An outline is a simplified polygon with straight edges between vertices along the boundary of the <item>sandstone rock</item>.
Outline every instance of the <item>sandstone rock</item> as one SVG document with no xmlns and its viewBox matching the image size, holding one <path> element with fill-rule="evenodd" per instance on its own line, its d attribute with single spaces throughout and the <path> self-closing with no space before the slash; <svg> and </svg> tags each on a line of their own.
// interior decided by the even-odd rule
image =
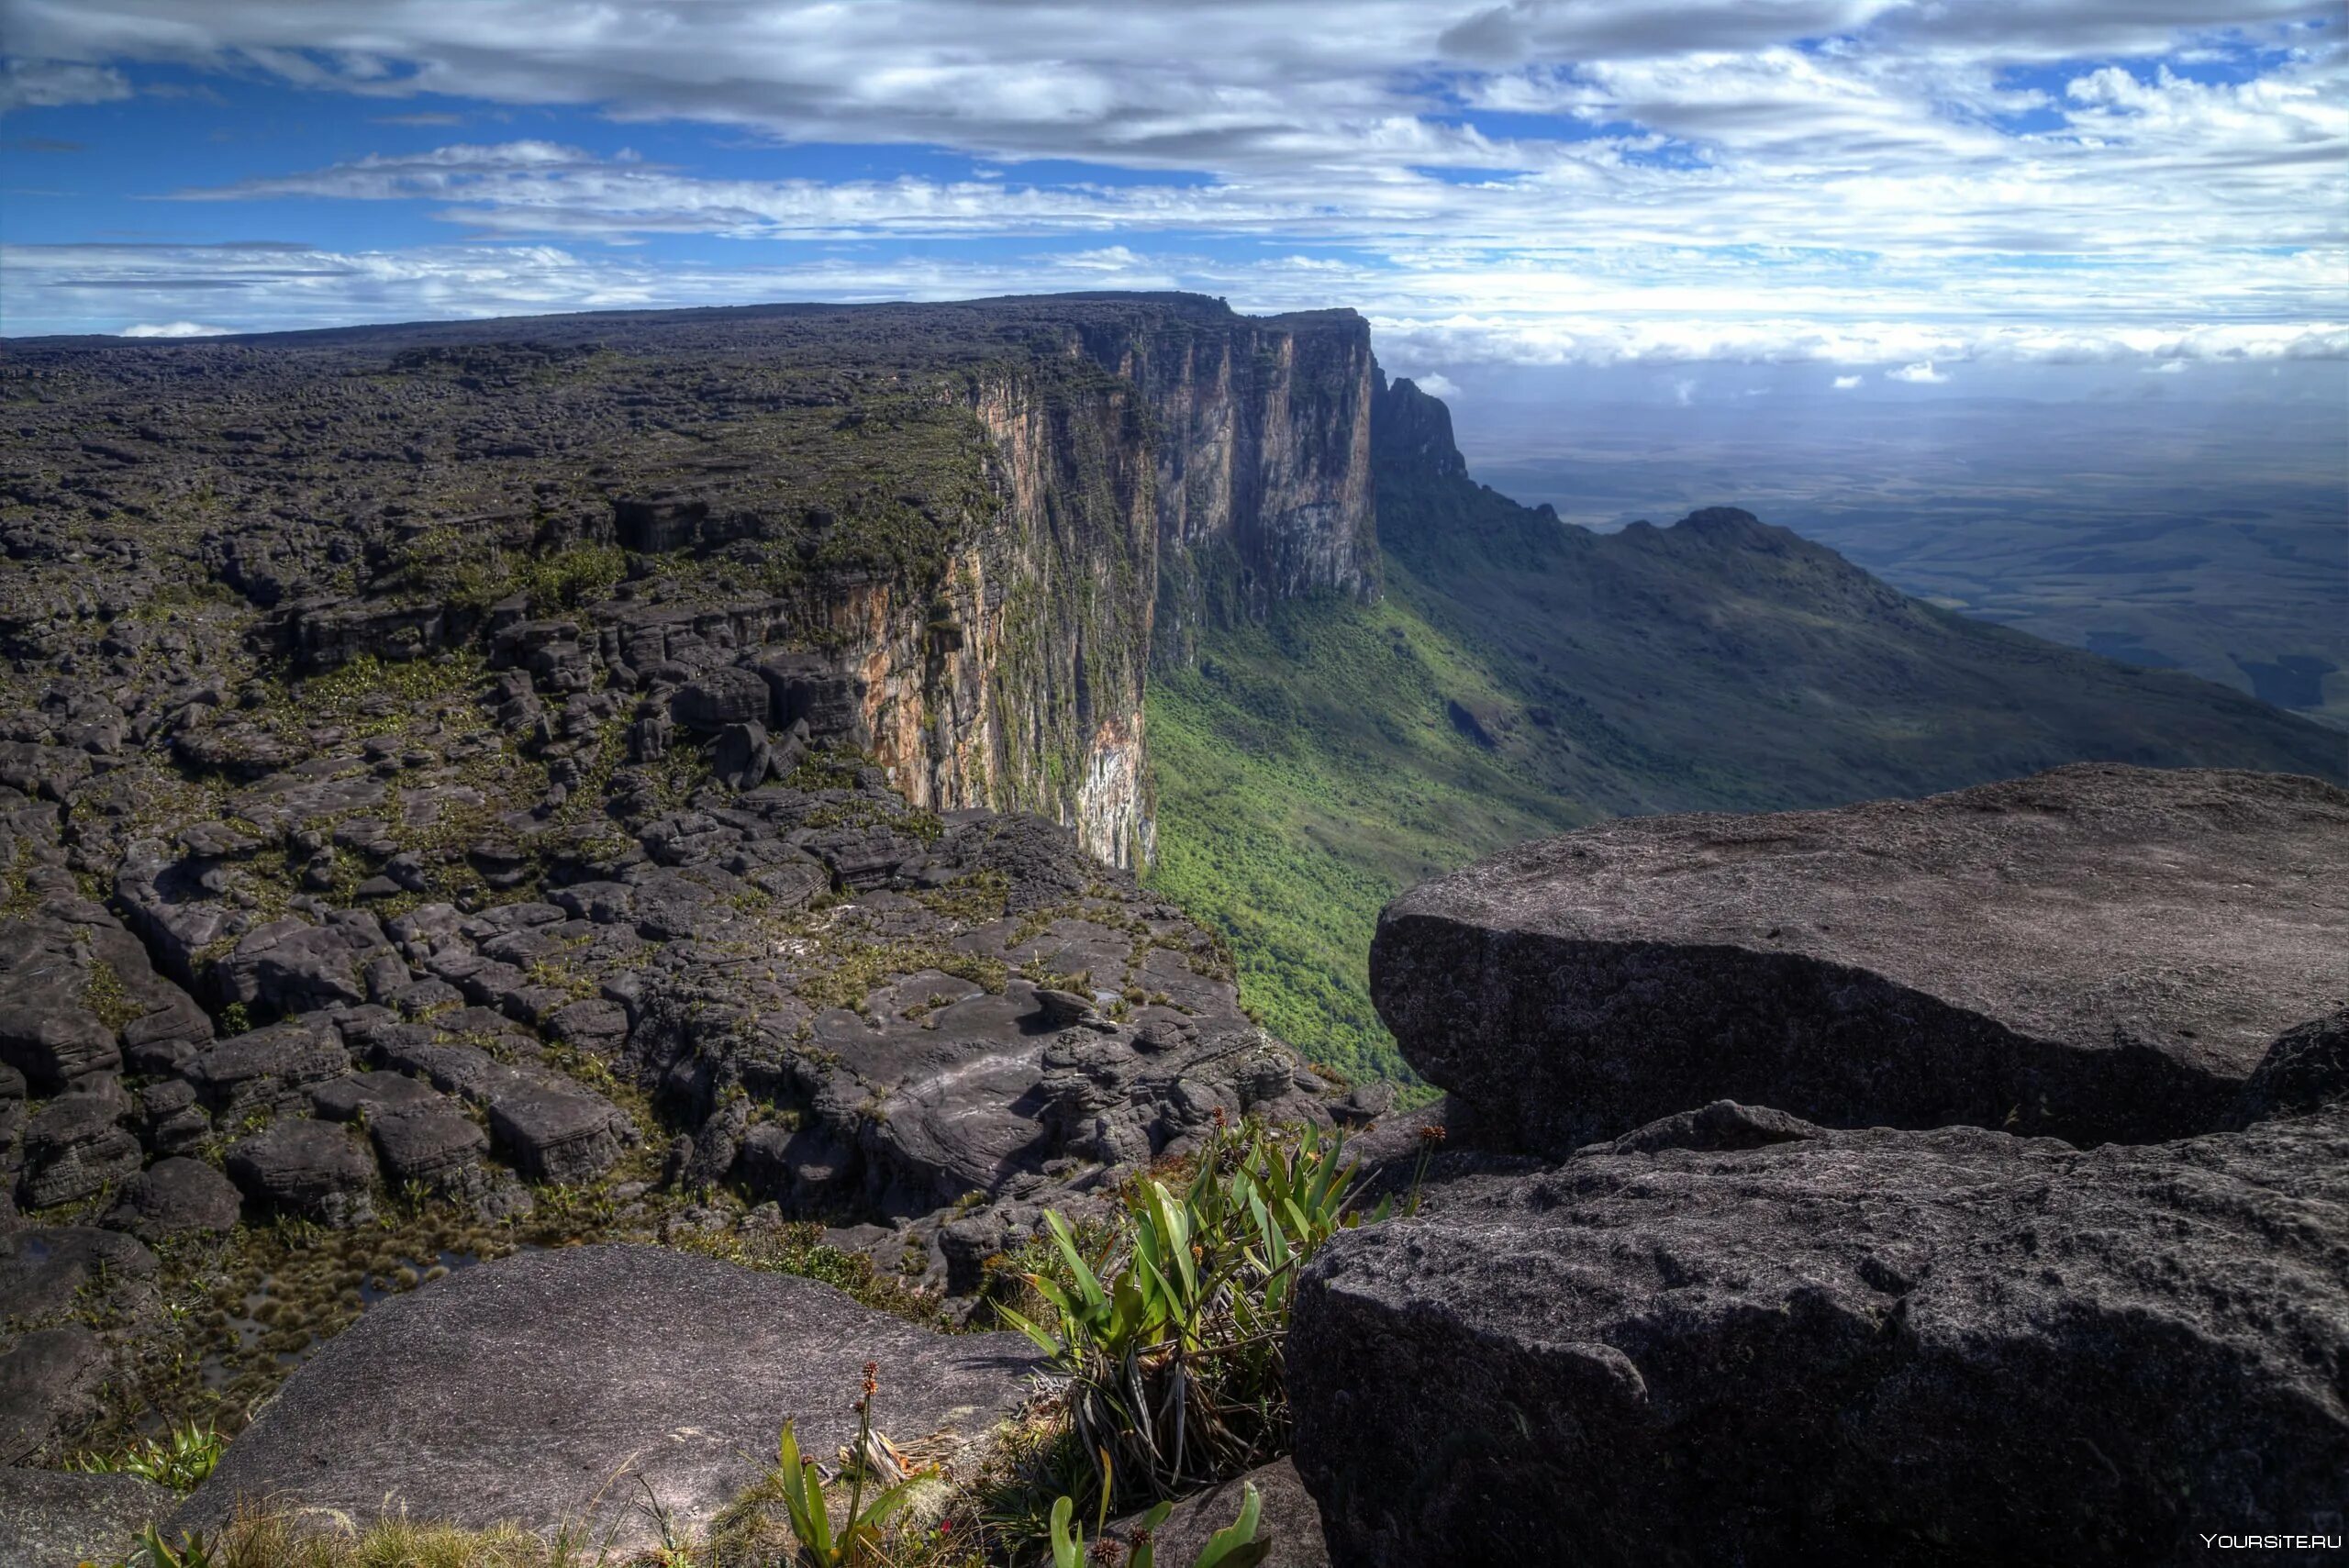
<svg viewBox="0 0 2349 1568">
<path fill-rule="evenodd" d="M 1374 995 L 1408 1059 L 1470 1109 L 1483 1136 L 1553 1155 L 1724 1095 L 1835 1126 L 1970 1123 L 2089 1141 L 2176 1137 L 2221 1125 L 2242 1084 L 2277 1033 L 2342 1003 L 2339 957 L 2349 942 L 2349 794 L 2310 779 L 2210 771 L 2162 772 L 2091 764 L 1934 797 L 1763 817 L 1632 818 L 1522 847 L 1411 890 L 1383 913 L 1372 957 Z"/>
<path fill-rule="evenodd" d="M 225 1162 L 229 1177 L 254 1202 L 341 1227 L 360 1225 L 372 1217 L 374 1169 L 363 1147 L 343 1126 L 305 1118 L 283 1118 L 229 1146 Z"/>
<path fill-rule="evenodd" d="M 121 1124 L 131 1109 L 128 1102 L 108 1080 L 108 1093 L 77 1093 L 61 1096 L 30 1117 L 24 1136 L 24 1173 L 17 1190 L 21 1203 L 30 1210 L 86 1198 L 138 1173 L 143 1158 L 138 1138 Z"/>
<path fill-rule="evenodd" d="M 364 1002 L 368 995 L 359 976 L 359 952 L 340 929 L 316 926 L 290 917 L 256 927 L 216 969 L 217 983 L 225 999 L 286 1014 Z"/>
<path fill-rule="evenodd" d="M 139 1530 L 168 1515 L 179 1501 L 169 1489 L 128 1474 L 87 1474 L 67 1472 L 9 1467 L 0 1469 L 0 1568 L 68 1568 L 82 1562 L 120 1562 Z"/>
<path fill-rule="evenodd" d="M 151 1280 L 160 1266 L 153 1253 L 133 1238 L 90 1226 L 33 1226 L 0 1232 L 0 1322 L 36 1322 L 68 1313 L 86 1289 L 101 1284 Z"/>
<path fill-rule="evenodd" d="M 306 1101 L 313 1088 L 349 1073 L 351 1058 L 335 1030 L 322 1024 L 291 1021 L 220 1040 L 198 1055 L 188 1070 L 189 1080 L 223 1124 L 230 1128 L 254 1111 L 295 1106 Z"/>
<path fill-rule="evenodd" d="M 447 1105 L 445 1098 L 426 1084 L 395 1072 L 373 1071 L 324 1081 L 310 1087 L 310 1103 L 316 1115 L 327 1120 L 350 1121 L 363 1116 L 371 1119 L 415 1106 Z"/>
<path fill-rule="evenodd" d="M 740 793 L 754 789 L 766 780 L 773 762 L 772 749 L 765 726 L 755 719 L 729 725 L 719 730 L 712 752 L 712 773 L 729 788 Z"/>
<path fill-rule="evenodd" d="M 173 1156 L 161 1160 L 130 1180 L 107 1223 L 150 1240 L 190 1233 L 225 1233 L 238 1224 L 242 1206 L 237 1187 L 216 1169 L 197 1160 Z"/>
<path fill-rule="evenodd" d="M 525 1254 L 472 1268 L 375 1307 L 298 1370 L 173 1520 L 175 1528 L 217 1526 L 243 1496 L 344 1511 L 362 1520 L 390 1510 L 476 1525 L 511 1518 L 541 1531 L 593 1516 L 620 1551 L 657 1539 L 640 1504 L 650 1491 L 687 1531 L 698 1529 L 770 1465 L 781 1421 L 793 1418 L 805 1451 L 828 1456 L 852 1438 L 862 1363 L 880 1363 L 877 1425 L 900 1444 L 935 1438 L 947 1449 L 976 1441 L 1017 1407 L 1038 1363 L 1024 1339 L 1006 1333 L 944 1337 L 858 1306 L 827 1285 L 647 1246 L 597 1246 Z M 658 1335 L 659 1354 L 646 1354 L 647 1331 Z"/>
<path fill-rule="evenodd" d="M 2104 1562 L 2201 1562 L 2199 1531 L 2327 1532 L 2349 1507 L 2349 1417 L 2338 1375 L 2349 1349 L 2349 1116 L 2337 1110 L 2180 1142 L 2086 1150 L 1981 1129 L 1825 1131 L 1762 1148 L 1586 1153 L 1543 1175 L 1469 1177 L 1436 1187 L 1422 1216 L 1342 1234 L 1306 1271 L 1287 1351 L 1300 1471 L 1321 1506 L 1335 1559 L 1370 1568 L 1573 1560 L 1596 1564 Z"/>
<path fill-rule="evenodd" d="M 172 1079 L 142 1087 L 137 1094 L 141 1139 L 150 1151 L 160 1157 L 184 1154 L 199 1146 L 211 1129 L 210 1117 L 197 1105 L 195 1086 L 183 1079 Z"/>
<path fill-rule="evenodd" d="M 396 1183 L 418 1182 L 442 1191 L 461 1189 L 488 1147 L 489 1137 L 479 1125 L 441 1096 L 431 1095 L 431 1103 L 394 1107 L 371 1116 L 367 1129 L 389 1177 Z"/>
<path fill-rule="evenodd" d="M 730 666 L 714 670 L 677 690 L 672 700 L 672 710 L 677 722 L 708 736 L 718 734 L 728 727 L 756 722 L 763 725 L 771 717 L 769 687 L 756 671 Z"/>
<path fill-rule="evenodd" d="M 2244 1084 L 2237 1107 L 2237 1118 L 2244 1125 L 2272 1118 L 2300 1115 L 2349 1103 L 2349 1007 L 2299 1026 L 2279 1036 Z"/>
<path fill-rule="evenodd" d="M 115 1031 L 78 1006 L 25 997 L 19 1005 L 0 1006 L 0 1062 L 22 1073 L 29 1083 L 52 1092 L 95 1074 L 114 1071 L 120 1062 Z"/>
</svg>

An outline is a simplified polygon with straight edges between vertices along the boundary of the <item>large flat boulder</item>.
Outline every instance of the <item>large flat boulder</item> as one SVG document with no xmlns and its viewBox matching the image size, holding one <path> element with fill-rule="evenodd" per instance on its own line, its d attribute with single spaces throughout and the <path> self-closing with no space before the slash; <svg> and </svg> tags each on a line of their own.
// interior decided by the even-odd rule
<svg viewBox="0 0 2349 1568">
<path fill-rule="evenodd" d="M 662 1249 L 607 1244 L 524 1254 L 468 1269 L 374 1307 L 294 1374 L 173 1519 L 175 1527 L 215 1527 L 246 1496 L 371 1518 L 390 1511 L 476 1526 L 509 1519 L 542 1531 L 593 1519 L 596 1540 L 616 1530 L 617 1550 L 657 1540 L 646 1490 L 686 1529 L 701 1528 L 772 1463 L 781 1422 L 794 1418 L 805 1451 L 826 1460 L 852 1439 L 862 1364 L 880 1363 L 876 1424 L 900 1445 L 935 1439 L 931 1451 L 979 1440 L 1020 1403 L 1039 1362 L 1018 1334 L 941 1335 L 861 1306 L 830 1286 Z"/>
<path fill-rule="evenodd" d="M 2200 1532 L 2339 1534 L 2349 1501 L 2349 1112 L 2339 1109 L 2170 1144 L 2087 1149 L 1976 1129 L 1831 1130 L 1732 1106 L 1653 1129 L 1535 1175 L 1473 1175 L 1432 1186 L 1422 1216 L 1342 1233 L 1303 1275 L 1287 1355 L 1299 1472 L 1319 1501 L 1334 1561 L 1366 1568 L 1574 1561 L 1590 1564 L 2159 1563 L 2204 1561 Z"/>
<path fill-rule="evenodd" d="M 1409 891 L 1383 912 L 1371 959 L 1374 996 L 1408 1061 L 1452 1095 L 1486 1140 L 1553 1155 L 1725 1096 L 1834 1126 L 1978 1124 L 2084 1141 L 2161 1140 L 2216 1129 L 2270 1040 L 2349 1000 L 2349 793 L 2311 779 L 2223 771 L 2161 771 L 2086 764 L 1925 799 L 1765 816 L 1689 815 L 1624 820 L 1522 846 Z"/>
</svg>

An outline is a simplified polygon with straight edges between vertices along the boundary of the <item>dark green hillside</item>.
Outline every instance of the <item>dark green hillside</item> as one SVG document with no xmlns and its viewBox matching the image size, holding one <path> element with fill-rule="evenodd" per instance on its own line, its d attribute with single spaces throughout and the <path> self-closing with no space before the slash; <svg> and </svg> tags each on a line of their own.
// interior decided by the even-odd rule
<svg viewBox="0 0 2349 1568">
<path fill-rule="evenodd" d="M 1825 549 L 1731 509 L 1702 511 L 1674 526 L 1594 536 L 1470 481 L 1442 404 L 1398 381 L 1377 402 L 1373 452 L 1388 598 L 1374 607 L 1318 601 L 1278 607 L 1265 625 L 1208 631 L 1197 668 L 1156 680 L 1149 710 L 1160 788 L 1161 887 L 1232 936 L 1247 996 L 1269 1024 L 1314 1056 L 1347 1069 L 1398 1067 L 1367 1000 L 1364 957 L 1378 906 L 1410 882 L 1514 840 L 1612 815 L 1689 809 L 1763 810 L 1940 791 L 2085 759 L 2349 775 L 2349 744 L 2338 734 L 2198 678 L 2125 665 L 1953 615 L 1903 595 Z"/>
</svg>

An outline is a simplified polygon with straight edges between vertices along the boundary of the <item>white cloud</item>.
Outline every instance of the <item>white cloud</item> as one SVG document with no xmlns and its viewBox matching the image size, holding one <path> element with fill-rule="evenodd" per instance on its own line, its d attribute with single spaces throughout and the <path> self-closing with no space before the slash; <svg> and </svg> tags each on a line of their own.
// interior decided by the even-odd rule
<svg viewBox="0 0 2349 1568">
<path fill-rule="evenodd" d="M 127 338 L 142 339 L 184 339 L 224 335 L 230 332 L 231 328 L 184 320 L 176 320 L 163 323 L 139 323 L 125 328 L 119 335 Z"/>
<path fill-rule="evenodd" d="M 1914 384 L 1939 384 L 1948 381 L 1948 375 L 1936 370 L 1931 360 L 1912 363 L 1884 373 L 1887 380 Z"/>
<path fill-rule="evenodd" d="M 1692 378 L 1677 378 L 1670 384 L 1675 406 L 1686 407 L 1693 406 L 1699 383 Z"/>
<path fill-rule="evenodd" d="M 72 61 L 12 58 L 0 64 L 0 114 L 26 108 L 50 107 L 119 100 L 132 95 L 128 82 L 116 69 Z"/>
<path fill-rule="evenodd" d="M 1455 400 L 1461 396 L 1461 389 L 1451 378 L 1440 373 L 1429 372 L 1411 377 L 1419 390 L 1438 398 Z"/>
<path fill-rule="evenodd" d="M 1840 391 L 1851 390 L 1859 386 L 1864 379 L 1863 374 L 1852 373 L 1835 376 L 1831 384 L 1832 389 Z"/>
<path fill-rule="evenodd" d="M 2177 374 L 2185 372 L 2188 363 L 2182 360 L 2169 360 L 2146 367 L 2151 373 Z"/>
<path fill-rule="evenodd" d="M 1980 357 L 2177 358 L 2342 351 L 2349 312 L 2349 246 L 2338 223 L 2349 141 L 2337 0 L 1988 0 L 1960 6 L 1894 0 L 1138 0 L 1111 13 L 1038 0 L 895 0 L 890 4 L 372 0 L 0 0 L 11 51 L 0 104 L 43 105 L 129 93 L 123 62 L 256 77 L 373 100 L 407 126 L 441 124 L 460 99 L 730 128 L 756 139 L 944 148 L 984 162 L 965 177 L 729 179 L 535 139 L 363 158 L 181 195 L 217 202 L 293 197 L 422 203 L 470 239 L 522 240 L 518 261 L 482 269 L 488 293 L 419 295 L 430 310 L 471 312 L 565 276 L 585 290 L 658 288 L 654 275 L 562 248 L 695 233 L 743 241 L 737 287 L 863 292 L 863 278 L 963 278 L 970 293 L 1070 281 L 1213 287 L 1257 308 L 1352 302 L 1453 362 L 1764 360 L 1948 365 Z M 976 261 L 880 261 L 861 277 L 800 260 L 797 242 L 985 236 L 1076 239 L 1088 246 L 1020 270 Z M 274 296 L 306 313 L 337 286 L 352 310 L 387 273 L 433 272 L 451 248 L 425 246 Z M 1230 239 L 1342 251 L 1245 264 L 1193 254 Z M 2206 84 L 2154 62 L 2198 48 L 2245 69 L 2248 80 Z M 212 259 L 153 308 L 201 317 Z M 2046 91 L 2014 87 L 2010 67 L 2061 62 L 2065 75 Z M 1039 175 L 1040 158 L 1090 163 L 1099 179 Z M 1131 185 L 1117 170 L 1180 171 L 1191 181 Z M 1527 133 L 1499 111 L 1559 117 L 1553 134 Z M 717 267 L 696 265 L 674 293 L 718 288 Z M 62 298 L 47 272 L 0 287 Z M 264 325 L 268 287 L 238 283 Z"/>
</svg>

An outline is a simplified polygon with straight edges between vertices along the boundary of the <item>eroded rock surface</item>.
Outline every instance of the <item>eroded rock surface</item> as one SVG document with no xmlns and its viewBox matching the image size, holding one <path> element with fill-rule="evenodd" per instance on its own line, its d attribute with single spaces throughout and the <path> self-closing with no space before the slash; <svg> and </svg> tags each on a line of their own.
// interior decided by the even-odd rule
<svg viewBox="0 0 2349 1568">
<path fill-rule="evenodd" d="M 587 1523 L 620 1548 L 658 1543 L 657 1523 L 640 1505 L 654 1497 L 685 1530 L 697 1530 L 770 1467 L 781 1422 L 793 1419 L 805 1452 L 827 1459 L 853 1438 L 863 1363 L 880 1364 L 876 1423 L 893 1440 L 943 1458 L 965 1452 L 1019 1405 L 1039 1363 L 1019 1334 L 940 1335 L 860 1306 L 829 1286 L 651 1247 L 607 1245 L 529 1253 L 467 1270 L 373 1310 L 296 1373 L 172 1520 L 174 1528 L 217 1527 L 243 1497 L 338 1511 L 363 1519 L 391 1511 L 477 1526 L 510 1519 L 541 1530 Z"/>
<path fill-rule="evenodd" d="M 2217 1127 L 2277 1034 L 2343 1005 L 2349 969 L 2349 793 L 2310 779 L 2217 771 L 2159 771 L 2087 764 L 1921 800 L 1757 817 L 1686 816 L 1628 819 L 1524 846 L 1407 893 L 1383 914 L 1372 960 L 1374 995 L 1408 1058 L 1473 1113 L 1479 1137 L 1554 1156 L 1723 1095 L 1836 1126 L 1974 1124 L 2087 1141 L 2169 1138 Z"/>
<path fill-rule="evenodd" d="M 163 1487 L 128 1474 L 86 1474 L 11 1467 L 0 1469 L 0 1568 L 68 1568 L 83 1562 L 120 1562 L 139 1530 L 166 1516 L 177 1504 L 177 1496 Z"/>
</svg>

